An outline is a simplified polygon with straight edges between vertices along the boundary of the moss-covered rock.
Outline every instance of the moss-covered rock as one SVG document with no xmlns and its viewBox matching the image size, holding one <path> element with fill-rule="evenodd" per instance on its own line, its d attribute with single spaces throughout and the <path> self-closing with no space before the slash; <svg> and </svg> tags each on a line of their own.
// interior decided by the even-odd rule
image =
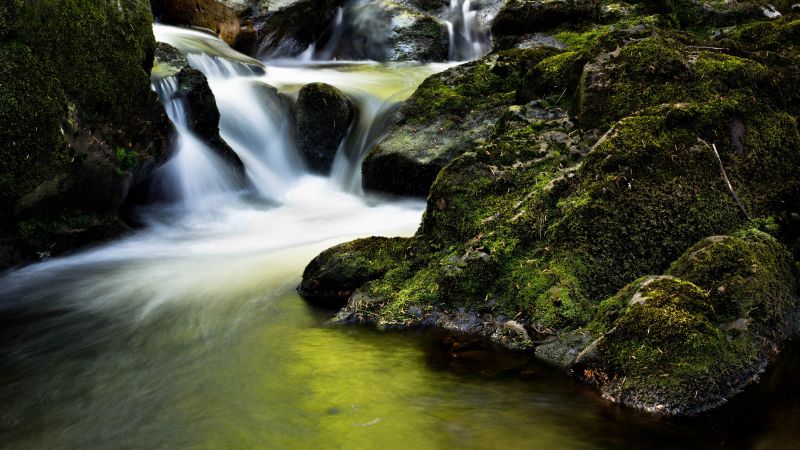
<svg viewBox="0 0 800 450">
<path fill-rule="evenodd" d="M 605 397 L 638 408 L 672 414 L 691 414 L 716 406 L 754 380 L 788 339 L 800 331 L 798 294 L 795 271 L 787 250 L 771 236 L 755 230 L 748 230 L 732 236 L 716 236 L 705 239 L 690 249 L 671 266 L 667 276 L 642 278 L 601 304 L 600 312 L 591 327 L 603 336 L 587 347 L 577 359 L 577 366 L 585 379 L 599 386 Z"/>
<path fill-rule="evenodd" d="M 493 22 L 492 27 L 492 33 L 495 40 L 508 40 L 508 36 L 519 36 L 552 29 L 557 27 L 565 22 L 577 22 L 594 19 L 598 16 L 597 2 L 590 0 L 506 0 Z M 500 42 L 500 46 L 507 47 L 508 43 Z"/>
<path fill-rule="evenodd" d="M 305 269 L 302 282 L 298 289 L 299 293 L 305 297 L 330 306 L 340 307 L 351 295 L 354 290 L 367 282 L 381 277 L 393 266 L 403 259 L 406 249 L 406 240 L 401 238 L 386 238 L 374 237 L 343 244 L 327 250 L 315 258 Z"/>
<path fill-rule="evenodd" d="M 0 43 L 2 82 L 0 86 L 0 114 L 3 122 L 0 173 L 0 235 L 25 247 L 13 254 L 30 256 L 37 252 L 47 253 L 52 245 L 62 249 L 60 238 L 54 234 L 45 248 L 32 248 L 30 240 L 19 240 L 18 224 L 20 220 L 37 220 L 45 225 L 69 210 L 91 215 L 102 214 L 120 207 L 126 199 L 129 191 L 146 179 L 156 165 L 166 159 L 170 126 L 161 106 L 150 88 L 149 71 L 152 66 L 155 43 L 152 33 L 152 18 L 149 1 L 135 0 L 121 6 L 115 1 L 76 1 L 67 2 L 15 0 L 3 3 L 3 31 Z"/>
<path fill-rule="evenodd" d="M 553 53 L 551 49 L 508 50 L 490 55 L 481 60 L 455 67 L 425 80 L 410 99 L 403 105 L 387 138 L 370 151 L 362 166 L 364 188 L 397 194 L 424 196 L 440 170 L 458 155 L 475 148 L 476 144 L 490 134 L 498 117 L 514 100 L 521 76 L 528 66 Z"/>
<path fill-rule="evenodd" d="M 756 34 L 754 24 L 732 29 L 718 40 L 710 40 L 708 30 L 670 31 L 675 4 L 668 2 L 662 10 L 639 4 L 620 14 L 619 23 L 553 31 L 564 47 L 503 51 L 426 80 L 401 111 L 395 126 L 364 163 L 365 184 L 394 168 L 399 176 L 382 190 L 419 194 L 432 178 L 423 222 L 415 237 L 406 240 L 406 256 L 377 277 L 357 288 L 336 320 L 365 321 L 387 327 L 432 326 L 485 336 L 500 342 L 509 317 L 517 337 L 511 345 L 529 349 L 541 342 L 540 358 L 565 367 L 583 349 L 580 369 L 585 379 L 598 383 L 611 399 L 646 409 L 682 414 L 710 408 L 738 390 L 764 367 L 774 345 L 797 333 L 795 277 L 785 245 L 795 245 L 798 233 L 789 231 L 800 197 L 800 146 L 795 99 L 776 88 L 792 78 L 794 36 L 790 19 L 774 20 Z M 730 235 L 756 218 L 773 216 L 782 244 L 751 232 L 724 239 L 738 239 L 752 257 L 714 255 L 692 274 L 681 255 L 706 236 Z M 753 268 L 755 257 L 761 266 L 778 265 L 774 275 L 748 287 L 740 270 L 714 264 L 736 260 Z M 737 286 L 736 301 L 722 306 L 701 274 L 724 272 L 716 285 Z M 505 56 L 516 62 L 500 76 L 492 65 Z M 751 315 L 745 313 L 752 305 L 744 297 L 760 304 Z M 464 135 L 476 130 L 475 117 L 483 124 L 476 136 Z M 459 130 L 450 142 L 441 143 L 451 130 Z M 760 286 L 776 286 L 767 295 Z M 592 336 L 601 339 L 584 349 Z M 641 347 L 644 363 L 635 361 Z"/>
</svg>

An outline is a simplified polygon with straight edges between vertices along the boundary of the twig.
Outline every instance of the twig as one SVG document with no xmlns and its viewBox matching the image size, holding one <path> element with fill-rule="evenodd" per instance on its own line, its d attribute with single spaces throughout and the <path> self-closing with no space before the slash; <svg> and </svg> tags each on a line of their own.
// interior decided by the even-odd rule
<svg viewBox="0 0 800 450">
<path fill-rule="evenodd" d="M 726 173 L 723 163 L 714 143 L 710 145 L 702 139 L 698 138 L 699 141 L 703 143 L 710 148 L 713 152 L 718 162 L 722 175 L 731 194 L 736 203 L 745 216 L 749 220 L 747 221 L 752 221 L 752 219 L 740 201 Z"/>
<path fill-rule="evenodd" d="M 725 51 L 729 50 L 726 48 L 717 47 L 703 46 L 687 46 L 687 48 L 699 49 L 706 50 Z"/>
</svg>

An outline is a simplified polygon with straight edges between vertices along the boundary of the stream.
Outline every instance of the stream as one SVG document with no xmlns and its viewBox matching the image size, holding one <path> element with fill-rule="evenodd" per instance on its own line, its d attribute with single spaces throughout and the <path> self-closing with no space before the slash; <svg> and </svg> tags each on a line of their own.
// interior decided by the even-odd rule
<svg viewBox="0 0 800 450">
<path fill-rule="evenodd" d="M 159 448 L 312 449 L 679 448 L 797 448 L 800 436 L 800 387 L 793 378 L 800 368 L 800 348 L 789 349 L 759 384 L 710 414 L 688 419 L 658 418 L 619 407 L 600 398 L 595 391 L 555 369 L 531 360 L 522 364 L 512 355 L 478 353 L 474 359 L 452 357 L 441 335 L 423 332 L 381 332 L 364 327 L 327 325 L 333 312 L 312 308 L 294 293 L 304 267 L 316 254 L 333 245 L 369 235 L 410 236 L 415 232 L 424 210 L 424 200 L 375 197 L 361 191 L 360 164 L 367 151 L 385 132 L 391 112 L 427 77 L 453 64 L 388 64 L 299 60 L 267 61 L 265 71 L 252 70 L 263 63 L 235 53 L 217 39 L 200 32 L 155 25 L 155 36 L 189 54 L 189 62 L 206 74 L 221 111 L 221 134 L 246 165 L 244 181 L 186 128 L 186 110 L 175 94 L 175 81 L 168 79 L 153 83 L 179 133 L 175 157 L 158 171 L 164 201 L 138 211 L 145 227 L 132 236 L 69 256 L 52 259 L 2 275 L 0 288 L 0 448 L 18 449 Z M 265 82 L 292 99 L 303 85 L 318 81 L 335 85 L 349 96 L 361 114 L 340 149 L 330 177 L 315 176 L 307 172 L 294 144 L 287 111 L 256 94 Z"/>
</svg>

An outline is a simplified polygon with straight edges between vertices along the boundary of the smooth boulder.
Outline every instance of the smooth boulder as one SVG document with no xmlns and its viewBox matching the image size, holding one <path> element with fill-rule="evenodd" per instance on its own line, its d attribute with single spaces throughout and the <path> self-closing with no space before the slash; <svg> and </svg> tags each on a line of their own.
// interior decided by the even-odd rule
<svg viewBox="0 0 800 450">
<path fill-rule="evenodd" d="M 327 173 L 331 170 L 339 145 L 346 136 L 355 115 L 354 109 L 348 97 L 335 87 L 322 83 L 313 83 L 305 86 L 300 90 L 295 110 L 297 143 L 300 151 L 311 169 L 320 173 Z"/>
</svg>

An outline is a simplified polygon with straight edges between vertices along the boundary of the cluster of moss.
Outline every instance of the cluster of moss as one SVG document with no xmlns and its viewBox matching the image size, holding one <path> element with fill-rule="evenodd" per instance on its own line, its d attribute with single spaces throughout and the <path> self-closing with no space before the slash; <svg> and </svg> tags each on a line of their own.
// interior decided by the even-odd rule
<svg viewBox="0 0 800 450">
<path fill-rule="evenodd" d="M 645 277 L 634 282 L 601 304 L 589 329 L 600 337 L 577 360 L 584 377 L 599 386 L 608 395 L 620 402 L 650 410 L 674 413 L 692 413 L 715 406 L 753 380 L 778 351 L 786 340 L 800 331 L 798 320 L 796 270 L 785 247 L 767 233 L 750 228 L 728 236 L 715 236 L 703 240 L 685 252 L 667 271 L 667 276 Z"/>
</svg>

